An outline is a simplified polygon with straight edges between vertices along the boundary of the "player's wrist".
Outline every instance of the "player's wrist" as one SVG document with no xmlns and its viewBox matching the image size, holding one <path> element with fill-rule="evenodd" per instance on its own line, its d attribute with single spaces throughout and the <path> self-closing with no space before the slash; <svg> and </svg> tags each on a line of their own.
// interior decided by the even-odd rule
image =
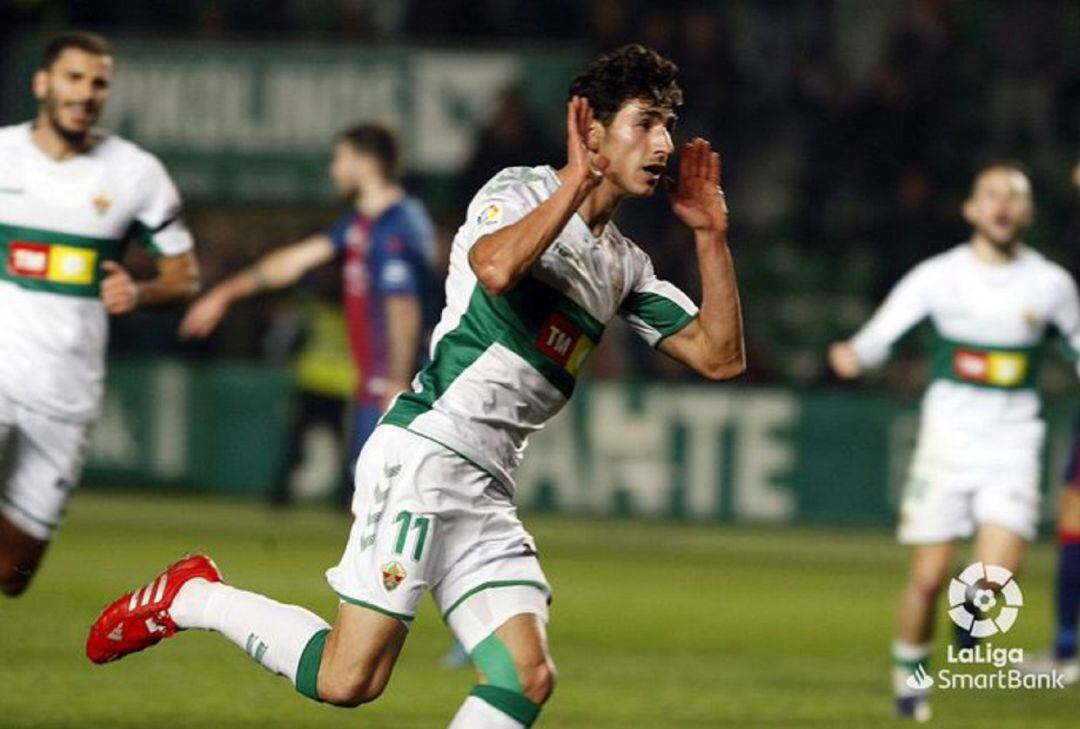
<svg viewBox="0 0 1080 729">
<path fill-rule="evenodd" d="M 728 241 L 727 228 L 715 225 L 709 225 L 701 227 L 692 227 L 695 243 L 700 248 L 713 249 L 719 246 L 727 246 Z"/>
<path fill-rule="evenodd" d="M 588 165 L 571 165 L 566 168 L 565 175 L 563 179 L 564 184 L 563 187 L 576 195 L 586 194 L 594 188 L 598 183 Z"/>
<path fill-rule="evenodd" d="M 247 269 L 239 275 L 221 282 L 212 289 L 209 295 L 214 297 L 223 305 L 227 306 L 237 300 L 258 294 L 263 290 L 257 278 L 252 275 L 253 269 Z"/>
</svg>

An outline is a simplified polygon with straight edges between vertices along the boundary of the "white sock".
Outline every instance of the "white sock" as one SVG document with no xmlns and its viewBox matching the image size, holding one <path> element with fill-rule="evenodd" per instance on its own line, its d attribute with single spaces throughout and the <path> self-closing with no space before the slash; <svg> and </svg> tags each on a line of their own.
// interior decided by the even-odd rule
<svg viewBox="0 0 1080 729">
<path fill-rule="evenodd" d="M 298 665 L 304 650 L 314 634 L 329 627 L 326 621 L 305 608 L 281 603 L 258 594 L 237 589 L 222 583 L 212 583 L 202 579 L 192 579 L 183 586 L 174 599 L 169 613 L 179 628 L 213 630 L 225 636 L 271 672 L 285 676 L 295 684 Z"/>
<path fill-rule="evenodd" d="M 929 659 L 932 652 L 933 644 L 913 645 L 898 638 L 893 641 L 892 656 L 893 660 L 892 677 L 894 695 L 898 698 L 919 697 L 929 695 L 931 686 L 920 688 L 909 683 L 909 679 L 918 673 L 919 667 L 929 675 Z"/>
<path fill-rule="evenodd" d="M 468 696 L 465 701 L 453 719 L 448 729 L 525 729 L 526 725 L 519 722 L 476 696 Z"/>
</svg>

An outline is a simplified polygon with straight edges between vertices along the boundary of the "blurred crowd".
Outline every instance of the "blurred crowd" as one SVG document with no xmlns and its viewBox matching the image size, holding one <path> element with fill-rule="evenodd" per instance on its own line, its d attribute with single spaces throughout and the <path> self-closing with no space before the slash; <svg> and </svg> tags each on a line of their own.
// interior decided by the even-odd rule
<svg viewBox="0 0 1080 729">
<path fill-rule="evenodd" d="M 706 136 L 721 150 L 749 337 L 751 381 L 809 386 L 828 382 L 822 350 L 831 339 L 849 334 L 904 272 L 918 261 L 963 240 L 967 232 L 958 211 L 975 169 L 989 160 L 1007 158 L 1021 161 L 1032 171 L 1039 217 L 1030 242 L 1075 271 L 1080 267 L 1080 219 L 1072 177 L 1080 131 L 1080 5 L 1061 0 L 746 0 L 655 3 L 636 0 L 398 0 L 160 0 L 152 3 L 23 0 L 0 4 L 0 29 L 15 32 L 75 25 L 116 32 L 213 37 L 237 36 L 403 43 L 557 43 L 595 51 L 638 40 L 675 59 L 686 94 L 677 136 Z M 494 172 L 507 165 L 562 161 L 561 130 L 546 127 L 515 89 L 507 89 L 461 176 L 457 195 L 435 211 L 447 246 L 471 194 Z M 326 225 L 334 211 L 301 208 L 237 212 L 201 207 L 190 211 L 209 281 L 251 259 L 261 251 Z M 653 255 L 659 272 L 695 295 L 699 289 L 690 239 L 659 197 L 625 207 L 618 224 Z M 289 349 L 270 345 L 289 313 L 289 303 L 263 300 L 249 306 L 205 348 L 228 355 L 261 356 Z M 682 374 L 618 328 L 594 361 L 593 375 L 678 377 Z M 122 351 L 179 346 L 137 320 L 120 324 L 115 343 Z M 902 364 L 894 384 L 919 383 Z"/>
</svg>

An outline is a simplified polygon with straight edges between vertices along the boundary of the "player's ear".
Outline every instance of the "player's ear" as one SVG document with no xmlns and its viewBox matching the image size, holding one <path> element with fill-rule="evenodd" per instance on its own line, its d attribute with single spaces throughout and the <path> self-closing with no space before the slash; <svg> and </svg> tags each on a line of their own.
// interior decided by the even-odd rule
<svg viewBox="0 0 1080 729">
<path fill-rule="evenodd" d="M 965 221 L 974 227 L 976 225 L 975 204 L 973 198 L 969 197 L 964 202 L 962 208 L 962 214 Z"/>
<path fill-rule="evenodd" d="M 41 101 L 46 97 L 48 88 L 48 71 L 44 69 L 39 69 L 34 72 L 32 79 L 32 91 L 36 100 Z"/>
<path fill-rule="evenodd" d="M 599 121 L 594 118 L 591 124 L 586 137 L 586 145 L 589 151 L 594 152 L 598 152 L 602 141 L 606 132 L 606 128 Z"/>
<path fill-rule="evenodd" d="M 1033 223 L 1036 211 L 1035 210 L 1034 202 L 1029 198 L 1026 208 L 1021 221 L 1024 228 L 1030 227 Z"/>
</svg>

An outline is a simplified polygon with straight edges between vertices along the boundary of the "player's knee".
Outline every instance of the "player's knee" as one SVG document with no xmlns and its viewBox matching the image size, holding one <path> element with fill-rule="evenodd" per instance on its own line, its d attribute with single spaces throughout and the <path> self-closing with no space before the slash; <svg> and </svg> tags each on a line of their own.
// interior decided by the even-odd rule
<svg viewBox="0 0 1080 729">
<path fill-rule="evenodd" d="M 557 675 L 555 667 L 550 659 L 546 659 L 540 662 L 530 666 L 518 668 L 518 673 L 524 695 L 536 704 L 542 704 L 546 702 L 553 692 L 556 684 Z"/>
<path fill-rule="evenodd" d="M 378 679 L 373 672 L 365 671 L 344 672 L 322 670 L 318 677 L 318 694 L 320 699 L 327 703 L 342 707 L 356 707 L 374 700 L 379 697 L 385 688 L 387 681 Z"/>
<path fill-rule="evenodd" d="M 1059 508 L 1059 530 L 1073 533 L 1080 532 L 1080 489 L 1074 488 L 1063 490 Z"/>
<path fill-rule="evenodd" d="M 919 599 L 926 602 L 932 602 L 936 600 L 944 584 L 944 577 L 940 577 L 936 575 L 914 575 L 909 581 L 907 588 L 910 594 Z"/>
</svg>

